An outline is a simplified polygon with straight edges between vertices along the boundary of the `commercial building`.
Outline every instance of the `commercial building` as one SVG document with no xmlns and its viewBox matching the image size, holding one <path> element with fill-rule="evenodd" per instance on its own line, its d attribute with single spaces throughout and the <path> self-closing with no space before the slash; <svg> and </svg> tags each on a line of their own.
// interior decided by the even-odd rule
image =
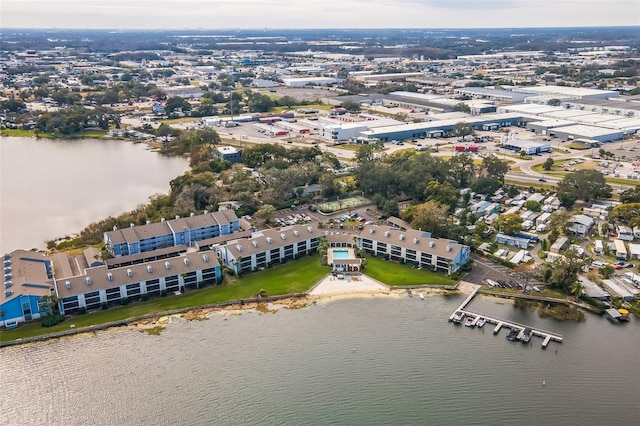
<svg viewBox="0 0 640 426">
<path fill-rule="evenodd" d="M 551 152 L 551 148 L 549 142 L 538 142 L 530 140 L 509 139 L 502 143 L 504 148 L 520 152 L 524 151 L 528 155 L 532 155 L 544 153 Z"/>
<path fill-rule="evenodd" d="M 126 256 L 174 246 L 183 245 L 191 246 L 197 241 L 234 233 L 239 231 L 239 221 L 233 210 L 225 210 L 217 212 L 209 213 L 182 218 L 177 215 L 175 219 L 153 223 L 140 226 L 132 226 L 122 229 L 116 229 L 104 233 L 104 241 L 110 253 L 114 257 Z"/>
<path fill-rule="evenodd" d="M 310 86 L 329 85 L 340 82 L 341 79 L 330 77 L 300 77 L 298 78 L 284 78 L 283 81 L 284 85 L 288 87 L 301 87 Z"/>
<path fill-rule="evenodd" d="M 238 149 L 234 147 L 228 146 L 217 146 L 213 151 L 213 158 L 219 158 L 223 160 L 228 161 L 232 163 L 238 163 L 242 162 L 242 155 L 243 151 L 242 149 Z"/>
</svg>

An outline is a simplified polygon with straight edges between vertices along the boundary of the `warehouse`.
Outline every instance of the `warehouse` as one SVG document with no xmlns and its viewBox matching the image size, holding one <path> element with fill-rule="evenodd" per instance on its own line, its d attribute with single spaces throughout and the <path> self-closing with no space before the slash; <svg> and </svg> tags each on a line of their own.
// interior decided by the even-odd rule
<svg viewBox="0 0 640 426">
<path fill-rule="evenodd" d="M 454 93 L 469 96 L 473 98 L 489 99 L 493 100 L 511 102 L 523 102 L 526 97 L 529 96 L 534 95 L 534 93 L 520 93 L 509 90 L 500 89 L 485 87 L 465 87 L 463 88 L 454 89 Z"/>
<path fill-rule="evenodd" d="M 567 140 L 576 139 L 586 139 L 595 140 L 602 143 L 620 140 L 623 138 L 623 132 L 620 130 L 607 129 L 602 127 L 591 126 L 580 124 L 561 127 L 553 130 L 553 133 L 559 138 Z"/>
<path fill-rule="evenodd" d="M 551 120 L 546 120 L 527 123 L 526 129 L 534 132 L 537 134 L 547 135 L 551 129 L 553 129 L 565 126 L 574 125 L 576 122 L 566 120 L 550 119 Z"/>
<path fill-rule="evenodd" d="M 514 139 L 512 140 L 508 140 L 503 143 L 504 148 L 513 150 L 517 152 L 521 152 L 523 151 L 528 155 L 533 155 L 542 153 L 551 152 L 551 148 L 549 142 L 539 142 L 528 140 L 524 140 Z"/>
</svg>

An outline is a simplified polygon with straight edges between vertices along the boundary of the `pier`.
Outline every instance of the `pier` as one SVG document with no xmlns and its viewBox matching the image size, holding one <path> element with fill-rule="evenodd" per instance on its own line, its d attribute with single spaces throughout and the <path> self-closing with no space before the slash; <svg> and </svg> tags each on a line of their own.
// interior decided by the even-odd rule
<svg viewBox="0 0 640 426">
<path fill-rule="evenodd" d="M 480 317 L 484 318 L 487 323 L 496 324 L 492 334 L 496 335 L 504 327 L 511 329 L 516 328 L 522 330 L 526 328 L 531 328 L 533 336 L 541 337 L 543 340 L 541 347 L 546 348 L 551 340 L 562 344 L 563 339 L 560 335 L 550 332 L 544 330 L 538 329 L 514 322 L 492 317 L 469 311 L 465 309 L 478 292 L 481 286 L 477 286 L 474 290 L 450 316 L 448 321 L 452 321 L 458 312 L 462 312 L 466 316 L 473 316 L 475 320 L 470 324 L 474 327 Z"/>
</svg>

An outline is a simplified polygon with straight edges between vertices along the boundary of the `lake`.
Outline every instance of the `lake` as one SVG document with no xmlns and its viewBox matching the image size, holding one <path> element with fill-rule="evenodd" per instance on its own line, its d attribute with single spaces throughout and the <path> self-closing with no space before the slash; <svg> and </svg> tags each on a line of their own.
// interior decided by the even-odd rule
<svg viewBox="0 0 640 426">
<path fill-rule="evenodd" d="M 158 193 L 168 193 L 170 180 L 182 174 L 189 169 L 187 158 L 169 157 L 150 151 L 144 143 L 137 144 L 127 141 L 91 139 L 66 140 L 13 137 L 0 137 L 0 254 L 17 249 L 45 248 L 45 241 L 79 232 L 92 222 L 128 211 L 148 202 L 149 197 Z"/>
<path fill-rule="evenodd" d="M 630 423 L 636 418 L 640 381 L 640 321 L 616 325 L 588 313 L 585 323 L 563 322 L 539 318 L 536 312 L 515 309 L 508 301 L 478 296 L 469 307 L 474 311 L 532 325 L 564 335 L 563 344 L 551 343 L 545 351 L 536 336 L 529 345 L 507 342 L 504 329 L 495 337 L 489 324 L 483 330 L 454 325 L 446 321 L 463 297 L 428 296 L 424 302 L 418 298 L 366 297 L 323 302 L 298 310 L 282 309 L 275 313 L 214 314 L 208 321 L 189 321 L 176 317 L 158 337 L 125 327 L 39 343 L 2 349 L 0 366 L 5 404 L 0 412 L 0 424 L 131 425 L 209 424 L 222 425 L 412 425 L 485 424 L 489 425 L 568 424 L 588 425 Z"/>
</svg>

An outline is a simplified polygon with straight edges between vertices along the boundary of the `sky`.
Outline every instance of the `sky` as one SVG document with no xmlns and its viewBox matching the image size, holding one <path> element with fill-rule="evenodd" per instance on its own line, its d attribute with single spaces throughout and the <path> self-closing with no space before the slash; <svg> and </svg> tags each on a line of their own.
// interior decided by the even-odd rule
<svg viewBox="0 0 640 426">
<path fill-rule="evenodd" d="M 636 0 L 315 0 L 45 0 L 0 0 L 0 28 L 164 29 L 203 29 L 354 28 L 508 28 L 531 27 L 628 26 L 640 25 L 640 1 Z"/>
</svg>

